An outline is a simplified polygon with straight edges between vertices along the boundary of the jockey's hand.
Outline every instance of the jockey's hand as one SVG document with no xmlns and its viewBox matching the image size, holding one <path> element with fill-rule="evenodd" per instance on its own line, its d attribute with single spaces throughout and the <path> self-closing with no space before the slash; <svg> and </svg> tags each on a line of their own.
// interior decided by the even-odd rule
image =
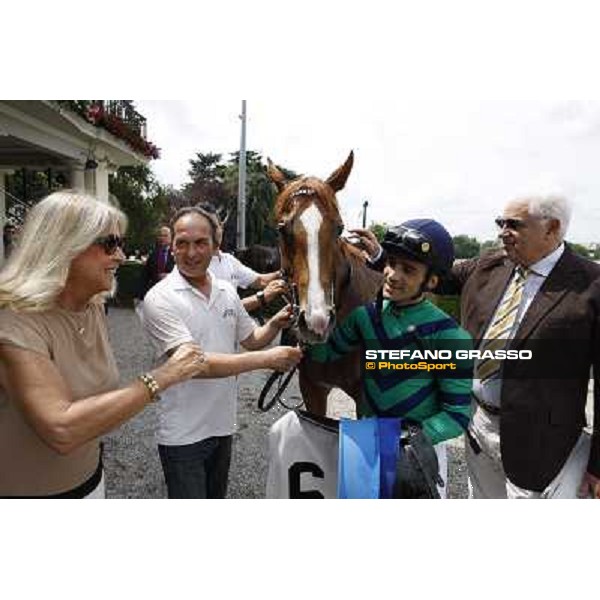
<svg viewBox="0 0 600 600">
<path fill-rule="evenodd" d="M 264 298 L 267 303 L 270 303 L 274 299 L 284 293 L 286 289 L 286 282 L 282 279 L 277 279 L 268 283 L 264 290 Z"/>
<path fill-rule="evenodd" d="M 353 234 L 354 234 L 360 238 L 360 245 L 364 250 L 365 258 L 372 260 L 376 258 L 381 250 L 381 247 L 374 233 L 368 229 L 358 228 L 349 230 Z"/>
<path fill-rule="evenodd" d="M 600 499 L 600 478 L 597 477 L 588 472 L 587 471 L 584 475 L 582 482 L 578 491 L 578 498 L 587 498 Z"/>
<path fill-rule="evenodd" d="M 272 317 L 268 322 L 280 329 L 284 329 L 288 328 L 292 325 L 293 315 L 293 309 L 291 305 L 288 304 Z"/>
<path fill-rule="evenodd" d="M 267 367 L 277 371 L 283 372 L 289 370 L 299 363 L 302 358 L 302 351 L 299 347 L 279 346 L 265 351 L 268 356 Z"/>
</svg>

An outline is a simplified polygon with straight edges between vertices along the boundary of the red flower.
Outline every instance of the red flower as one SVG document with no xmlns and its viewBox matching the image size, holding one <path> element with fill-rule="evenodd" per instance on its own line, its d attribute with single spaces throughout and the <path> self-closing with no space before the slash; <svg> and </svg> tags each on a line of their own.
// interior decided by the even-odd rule
<svg viewBox="0 0 600 600">
<path fill-rule="evenodd" d="M 160 158 L 160 150 L 155 145 L 141 137 L 139 133 L 115 114 L 105 112 L 103 106 L 98 104 L 93 104 L 85 109 L 80 109 L 79 113 L 89 122 L 96 126 L 104 128 L 109 132 L 124 141 L 136 151 L 149 158 L 156 159 Z"/>
<path fill-rule="evenodd" d="M 94 104 L 89 107 L 87 111 L 87 117 L 89 121 L 95 124 L 99 122 L 103 118 L 104 114 L 104 110 L 103 110 L 102 106 Z"/>
</svg>

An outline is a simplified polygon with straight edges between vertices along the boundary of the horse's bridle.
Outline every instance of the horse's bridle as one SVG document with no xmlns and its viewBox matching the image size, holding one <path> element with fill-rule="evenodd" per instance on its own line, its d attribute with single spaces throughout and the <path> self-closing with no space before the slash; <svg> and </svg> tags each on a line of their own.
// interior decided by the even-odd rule
<svg viewBox="0 0 600 600">
<path fill-rule="evenodd" d="M 297 284 L 293 280 L 293 272 L 289 269 L 282 268 L 280 271 L 282 280 L 285 282 L 286 290 L 282 295 L 287 302 L 292 308 L 292 321 L 289 329 L 297 330 L 300 311 L 298 288 Z M 334 278 L 331 283 L 329 299 L 332 315 L 335 319 L 337 312 L 337 304 L 339 299 L 336 298 L 336 282 L 337 278 Z M 349 261 L 345 275 L 340 286 L 340 290 L 344 289 L 350 283 L 352 275 L 352 265 Z"/>
<path fill-rule="evenodd" d="M 289 236 L 288 230 L 293 227 L 293 223 L 298 217 L 297 210 L 300 197 L 313 195 L 318 196 L 316 191 L 306 186 L 302 186 L 293 193 L 290 198 L 293 202 L 290 212 L 292 215 L 278 223 L 278 232 L 284 248 L 286 244 L 286 236 Z M 292 328 L 297 328 L 300 314 L 299 297 L 297 286 L 293 281 L 293 273 L 291 268 L 281 268 L 282 276 L 288 289 L 283 295 L 292 307 L 293 311 L 293 321 Z M 331 283 L 331 287 L 326 301 L 331 308 L 332 316 L 335 317 L 336 313 L 336 302 L 335 293 L 336 279 L 334 278 Z M 339 239 L 344 228 L 343 223 L 338 223 L 337 239 Z M 351 273 L 349 273 L 347 279 L 349 281 Z M 283 252 L 280 252 L 283 260 Z"/>
<path fill-rule="evenodd" d="M 301 405 L 295 406 L 288 406 L 282 399 L 282 394 L 287 388 L 292 377 L 297 369 L 297 365 L 286 373 L 274 371 L 265 383 L 259 395 L 257 404 L 259 409 L 264 412 L 268 411 L 278 402 L 288 409 L 298 409 Z M 293 282 L 290 271 L 283 268 L 280 271 L 281 278 L 286 283 L 286 291 L 282 294 L 285 299 L 292 307 L 292 322 L 289 329 L 293 331 L 298 329 L 298 323 L 300 312 L 299 299 L 297 285 Z M 350 262 L 346 275 L 340 287 L 341 290 L 350 283 L 352 275 L 352 267 Z M 298 339 L 298 345 L 304 350 L 312 344 Z M 271 399 L 267 401 L 267 397 L 274 387 L 275 390 Z M 336 306 L 335 301 L 331 306 L 335 316 Z M 335 280 L 332 285 L 335 289 Z"/>
<path fill-rule="evenodd" d="M 297 286 L 293 281 L 288 270 L 282 268 L 280 271 L 281 277 L 285 284 L 286 288 L 282 295 L 285 300 L 292 308 L 292 317 L 290 329 L 297 328 L 297 325 L 300 313 L 299 296 Z"/>
</svg>

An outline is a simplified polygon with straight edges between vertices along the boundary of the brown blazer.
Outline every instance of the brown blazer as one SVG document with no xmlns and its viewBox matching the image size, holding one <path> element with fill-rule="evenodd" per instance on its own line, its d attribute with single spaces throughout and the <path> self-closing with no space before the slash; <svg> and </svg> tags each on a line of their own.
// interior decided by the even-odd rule
<svg viewBox="0 0 600 600">
<path fill-rule="evenodd" d="M 541 377 L 539 369 L 533 374 L 534 364 L 528 361 L 505 361 L 501 398 L 500 432 L 502 460 L 505 472 L 511 481 L 523 488 L 541 492 L 560 471 L 586 423 L 585 410 L 590 367 L 594 366 L 594 431 L 588 469 L 593 475 L 600 475 L 600 266 L 573 253 L 567 246 L 562 256 L 534 298 L 510 346 L 515 349 L 544 349 L 546 362 L 557 366 Z M 451 282 L 443 286 L 443 293 L 461 293 L 461 322 L 478 344 L 513 272 L 514 265 L 502 251 L 454 265 Z M 556 340 L 564 340 L 564 346 L 556 345 Z M 555 371 L 557 378 L 548 377 Z"/>
</svg>

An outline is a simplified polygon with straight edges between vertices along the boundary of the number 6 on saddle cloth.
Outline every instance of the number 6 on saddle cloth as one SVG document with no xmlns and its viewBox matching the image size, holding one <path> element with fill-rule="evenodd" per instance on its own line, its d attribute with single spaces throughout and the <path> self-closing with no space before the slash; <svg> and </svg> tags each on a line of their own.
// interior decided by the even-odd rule
<svg viewBox="0 0 600 600">
<path fill-rule="evenodd" d="M 417 426 L 404 426 L 399 418 L 374 418 L 357 420 L 343 419 L 339 421 L 316 416 L 302 411 L 289 411 L 272 426 L 269 435 L 269 466 L 266 496 L 272 498 L 435 498 L 440 496 L 436 484 L 443 485 L 439 472 L 436 451 Z"/>
</svg>

